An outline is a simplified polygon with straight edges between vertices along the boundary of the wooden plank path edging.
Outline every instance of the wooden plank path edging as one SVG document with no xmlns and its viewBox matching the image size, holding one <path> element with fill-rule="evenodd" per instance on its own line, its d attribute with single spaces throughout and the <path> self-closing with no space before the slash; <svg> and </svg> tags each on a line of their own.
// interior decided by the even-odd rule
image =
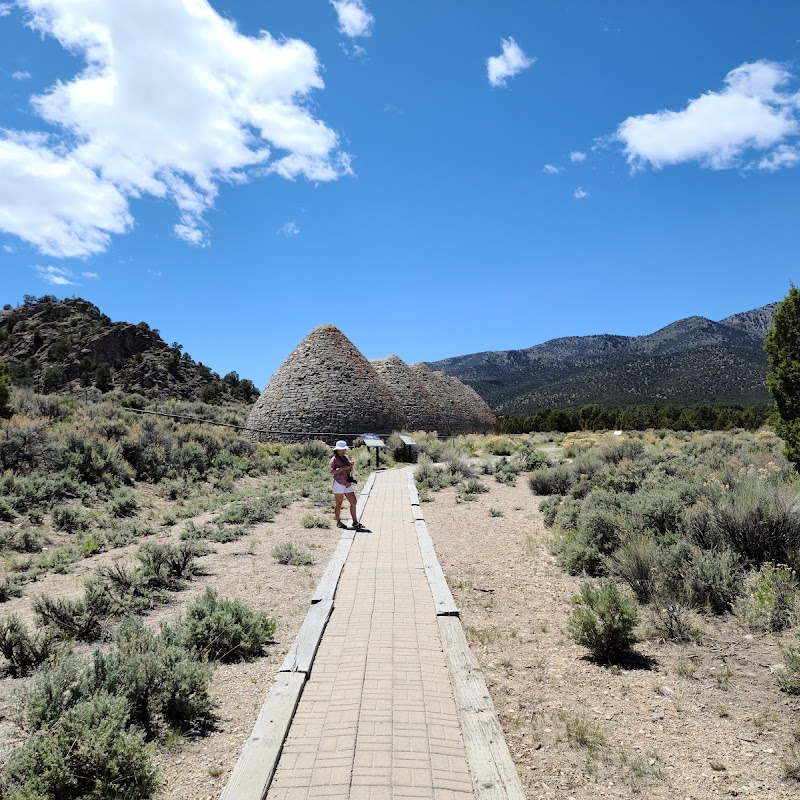
<svg viewBox="0 0 800 800">
<path fill-rule="evenodd" d="M 440 564 L 436 555 L 433 543 L 424 520 L 415 520 L 415 525 L 424 568 L 430 587 L 433 598 L 437 616 L 459 616 L 459 611 L 446 580 Z"/>
<path fill-rule="evenodd" d="M 284 672 L 297 672 L 310 673 L 312 664 L 327 623 L 333 610 L 333 599 L 328 599 L 311 605 L 299 632 L 292 646 L 287 654 L 279 671 Z"/>
<path fill-rule="evenodd" d="M 284 673 L 278 674 L 260 712 L 252 733 L 241 751 L 237 764 L 220 800 L 264 800 L 278 764 L 281 752 L 300 698 L 306 678 L 304 673 Z"/>
<path fill-rule="evenodd" d="M 332 612 L 336 589 L 355 535 L 355 530 L 345 530 L 341 537 L 333 558 L 329 563 L 311 600 L 311 606 L 293 644 L 285 658 L 262 707 L 250 737 L 243 747 L 236 765 L 220 800 L 264 800 L 272 780 L 299 701 L 325 628 Z M 376 478 L 373 471 L 367 480 L 358 500 L 358 519 L 363 511 Z"/>
<path fill-rule="evenodd" d="M 438 623 L 451 677 L 453 692 L 461 723 L 463 738 L 472 775 L 476 800 L 526 800 L 524 791 L 508 747 L 481 669 L 467 642 L 459 619 L 451 617 L 440 617 Z"/>
<path fill-rule="evenodd" d="M 354 539 L 353 535 L 342 537 L 332 559 L 329 563 L 320 581 L 310 603 L 315 604 L 325 600 L 333 600 L 342 571 Z M 354 534 L 355 530 L 348 533 Z"/>
</svg>

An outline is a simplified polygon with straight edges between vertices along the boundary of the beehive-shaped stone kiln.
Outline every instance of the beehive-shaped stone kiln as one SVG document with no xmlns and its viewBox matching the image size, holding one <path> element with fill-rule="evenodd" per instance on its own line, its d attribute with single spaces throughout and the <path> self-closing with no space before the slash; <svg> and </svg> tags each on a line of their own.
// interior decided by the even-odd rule
<svg viewBox="0 0 800 800">
<path fill-rule="evenodd" d="M 247 427 L 261 430 L 251 436 L 262 441 L 307 441 L 312 433 L 320 434 L 318 438 L 326 439 L 339 432 L 388 432 L 401 428 L 404 420 L 396 399 L 374 368 L 345 335 L 334 326 L 328 324 L 313 329 L 282 364 L 258 399 L 248 418 Z"/>
<path fill-rule="evenodd" d="M 339 437 L 352 438 L 352 434 L 370 432 L 385 434 L 401 429 L 437 431 L 442 435 L 490 432 L 496 427 L 496 417 L 489 407 L 472 388 L 443 372 L 433 372 L 423 364 L 409 366 L 396 356 L 369 362 L 340 330 L 329 324 L 313 329 L 286 359 L 274 375 L 251 411 L 247 424 L 251 438 L 262 441 L 294 442 L 316 437 L 328 441 Z"/>
</svg>

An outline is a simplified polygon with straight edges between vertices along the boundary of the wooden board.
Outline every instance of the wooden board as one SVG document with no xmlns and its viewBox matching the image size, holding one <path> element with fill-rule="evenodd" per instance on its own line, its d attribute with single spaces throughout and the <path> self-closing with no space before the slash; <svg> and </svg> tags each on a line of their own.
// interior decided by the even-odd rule
<svg viewBox="0 0 800 800">
<path fill-rule="evenodd" d="M 279 671 L 284 672 L 301 672 L 306 674 L 310 673 L 313 660 L 329 618 L 333 609 L 333 601 L 329 599 L 321 601 L 312 605 L 291 648 L 287 654 Z"/>
<path fill-rule="evenodd" d="M 452 617 L 440 617 L 438 623 L 451 677 L 455 701 L 459 714 L 476 800 L 525 800 L 525 795 L 502 730 L 481 669 L 465 638 L 460 620 Z"/>
<path fill-rule="evenodd" d="M 279 673 L 276 678 L 266 698 L 252 732 L 241 752 L 235 768 L 222 795 L 220 800 L 264 800 L 276 769 L 284 742 L 302 692 L 306 677 L 304 673 Z"/>
<path fill-rule="evenodd" d="M 424 521 L 416 520 L 415 525 L 424 568 L 431 589 L 437 616 L 459 616 L 459 611 L 448 585 L 435 552 L 433 543 Z"/>
<path fill-rule="evenodd" d="M 338 546 L 321 579 L 311 600 L 312 604 L 325 600 L 333 600 L 343 567 L 345 563 L 354 539 L 353 535 L 346 535 L 341 538 Z M 355 534 L 349 530 L 348 534 Z"/>
<path fill-rule="evenodd" d="M 361 492 L 361 496 L 368 496 L 370 492 L 375 481 L 376 476 L 375 472 L 371 472 Z"/>
</svg>

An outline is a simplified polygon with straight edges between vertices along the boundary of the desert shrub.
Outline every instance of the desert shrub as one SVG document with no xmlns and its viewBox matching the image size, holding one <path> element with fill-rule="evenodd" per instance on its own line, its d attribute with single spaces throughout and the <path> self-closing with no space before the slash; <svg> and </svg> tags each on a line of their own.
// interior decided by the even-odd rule
<svg viewBox="0 0 800 800">
<path fill-rule="evenodd" d="M 218 543 L 226 543 L 238 540 L 247 533 L 243 525 L 227 525 L 216 522 L 207 523 L 198 529 L 191 521 L 181 533 L 181 539 L 202 539 Z"/>
<path fill-rule="evenodd" d="M 10 599 L 16 597 L 20 597 L 22 593 L 22 587 L 18 580 L 16 580 L 10 576 L 5 576 L 0 582 L 0 603 L 6 602 Z"/>
<path fill-rule="evenodd" d="M 603 555 L 608 555 L 620 544 L 620 536 L 626 524 L 618 508 L 605 502 L 605 497 L 593 492 L 584 502 L 577 519 L 577 534 L 587 545 L 596 549 Z"/>
<path fill-rule="evenodd" d="M 16 421 L 12 420 L 1 425 L 3 434 L 0 438 L 0 471 L 14 470 L 23 475 L 34 469 L 50 470 L 61 465 L 61 455 L 52 440 L 43 422 Z"/>
<path fill-rule="evenodd" d="M 81 481 L 92 484 L 106 483 L 114 486 L 131 482 L 133 475 L 130 467 L 116 450 L 111 447 L 106 440 L 84 432 L 80 433 L 76 431 L 67 434 L 64 441 L 66 468 L 76 474 Z"/>
<path fill-rule="evenodd" d="M 581 501 L 570 497 L 562 498 L 558 497 L 561 501 L 555 515 L 554 522 L 555 527 L 563 531 L 574 531 L 577 527 L 578 519 L 582 506 Z"/>
<path fill-rule="evenodd" d="M 652 598 L 658 578 L 661 558 L 661 548 L 652 535 L 640 534 L 626 537 L 608 560 L 607 564 L 610 574 L 625 582 L 633 592 L 639 602 L 646 603 Z"/>
<path fill-rule="evenodd" d="M 474 472 L 467 459 L 459 449 L 449 446 L 444 451 L 441 457 L 445 470 L 452 476 L 467 479 L 474 477 Z"/>
<path fill-rule="evenodd" d="M 800 694 L 800 645 L 793 647 L 787 647 L 783 650 L 784 664 L 784 669 L 777 672 L 776 675 L 779 686 L 784 691 L 790 694 Z"/>
<path fill-rule="evenodd" d="M 539 495 L 567 495 L 576 480 L 573 470 L 567 466 L 558 466 L 553 468 L 537 470 L 529 476 L 528 483 L 532 492 Z"/>
<path fill-rule="evenodd" d="M 43 538 L 41 530 L 25 526 L 13 532 L 12 538 L 10 544 L 12 548 L 18 552 L 37 553 L 42 550 Z"/>
<path fill-rule="evenodd" d="M 743 591 L 744 583 L 740 558 L 730 550 L 715 550 L 705 551 L 693 548 L 692 554 L 685 567 L 683 589 L 686 600 L 691 606 L 720 614 L 729 611 L 734 601 Z"/>
<path fill-rule="evenodd" d="M 48 629 L 59 639 L 68 640 L 76 640 L 88 642 L 96 641 L 104 635 L 110 611 L 106 596 L 103 592 L 88 588 L 82 597 L 74 599 L 56 598 L 43 595 L 34 598 L 33 607 L 39 625 Z"/>
<path fill-rule="evenodd" d="M 288 501 L 276 494 L 269 494 L 250 498 L 234 503 L 217 516 L 216 521 L 221 523 L 253 525 L 258 523 L 272 521 L 280 509 L 286 506 Z"/>
<path fill-rule="evenodd" d="M 619 442 L 614 442 L 604 445 L 599 448 L 599 455 L 602 460 L 610 464 L 618 465 L 624 460 L 635 461 L 642 457 L 646 450 L 646 446 L 642 441 L 633 439 L 625 439 Z"/>
<path fill-rule="evenodd" d="M 322 441 L 312 440 L 303 443 L 297 446 L 297 454 L 300 459 L 311 462 L 325 462 L 329 461 L 332 452 L 330 447 Z"/>
<path fill-rule="evenodd" d="M 656 534 L 678 533 L 682 531 L 684 527 L 685 506 L 679 495 L 668 487 L 653 489 L 643 489 L 630 496 L 625 498 L 624 506 L 625 510 L 633 519 L 633 525 L 638 528 L 651 531 Z"/>
<path fill-rule="evenodd" d="M 514 444 L 510 438 L 499 436 L 490 438 L 485 442 L 484 449 L 489 453 L 498 456 L 509 456 L 513 454 L 515 449 Z"/>
<path fill-rule="evenodd" d="M 430 491 L 436 491 L 452 485 L 458 480 L 443 467 L 437 466 L 427 459 L 421 459 L 418 463 L 414 471 L 414 478 L 417 485 L 422 489 L 426 489 Z"/>
<path fill-rule="evenodd" d="M 52 516 L 54 527 L 58 530 L 63 530 L 69 533 L 74 533 L 87 530 L 90 526 L 92 521 L 91 515 L 84 509 L 80 506 L 72 504 L 55 507 L 52 511 Z"/>
<path fill-rule="evenodd" d="M 597 549 L 589 545 L 572 530 L 557 535 L 553 543 L 552 550 L 559 563 L 569 574 L 576 575 L 583 573 L 594 576 L 605 574 L 605 559 Z"/>
<path fill-rule="evenodd" d="M 308 551 L 297 547 L 292 542 L 285 542 L 272 547 L 271 554 L 276 561 L 281 564 L 293 566 L 305 566 L 314 564 L 314 558 Z"/>
<path fill-rule="evenodd" d="M 128 619 L 122 624 L 114 637 L 114 648 L 107 652 L 96 650 L 91 664 L 82 675 L 82 693 L 87 696 L 105 692 L 123 697 L 127 703 L 131 724 L 141 729 L 149 740 L 165 735 L 171 727 L 185 730 L 198 723 L 210 713 L 212 702 L 208 689 L 213 667 L 195 659 L 176 639 L 172 632 L 166 630 L 160 635 L 146 629 L 139 619 Z"/>
<path fill-rule="evenodd" d="M 317 528 L 324 529 L 332 527 L 328 519 L 319 516 L 319 515 L 306 514 L 302 517 L 301 522 L 302 526 L 307 529 L 312 529 Z"/>
<path fill-rule="evenodd" d="M 277 623 L 260 612 L 253 612 L 237 601 L 222 599 L 211 589 L 207 588 L 204 594 L 190 605 L 179 632 L 180 639 L 189 650 L 204 659 L 224 661 L 237 661 L 250 659 L 258 656 L 262 653 L 264 645 L 272 641 Z"/>
<path fill-rule="evenodd" d="M 134 493 L 128 490 L 123 490 L 115 493 L 110 504 L 110 510 L 113 516 L 118 517 L 125 517 L 132 516 L 138 509 L 138 502 Z"/>
<path fill-rule="evenodd" d="M 0 651 L 9 663 L 9 671 L 12 676 L 17 677 L 24 676 L 47 659 L 53 651 L 54 643 L 52 636 L 48 632 L 38 631 L 34 634 L 30 633 L 26 625 L 20 621 L 16 615 L 12 615 L 7 618 L 0 620 Z"/>
<path fill-rule="evenodd" d="M 476 494 L 487 493 L 490 489 L 477 478 L 470 478 L 465 481 L 462 487 L 462 491 L 466 494 Z"/>
<path fill-rule="evenodd" d="M 544 452 L 525 444 L 514 456 L 513 461 L 519 469 L 518 471 L 529 472 L 545 468 L 550 466 L 550 461 Z"/>
<path fill-rule="evenodd" d="M 8 499 L 4 497 L 0 497 L 0 521 L 10 522 L 14 520 L 16 516 L 16 514 Z"/>
<path fill-rule="evenodd" d="M 441 460 L 443 452 L 445 448 L 445 443 L 439 439 L 436 432 L 414 432 L 414 438 L 417 443 L 419 455 L 427 457 L 430 461 L 437 462 Z"/>
<path fill-rule="evenodd" d="M 697 639 L 697 631 L 694 625 L 689 607 L 683 600 L 665 592 L 658 592 L 653 597 L 649 606 L 650 614 L 650 623 L 654 633 L 665 640 L 680 643 Z"/>
<path fill-rule="evenodd" d="M 743 557 L 749 566 L 757 566 L 767 562 L 792 564 L 800 552 L 800 516 L 795 497 L 784 487 L 773 486 L 760 481 L 745 479 L 724 495 L 719 502 L 693 518 L 689 534 L 698 545 L 704 549 L 719 548 L 730 548 Z"/>
<path fill-rule="evenodd" d="M 538 506 L 543 516 L 543 520 L 548 527 L 551 527 L 554 523 L 557 513 L 562 501 L 560 497 L 556 496 L 550 496 L 541 501 Z"/>
<path fill-rule="evenodd" d="M 609 472 L 603 482 L 604 487 L 611 491 L 632 494 L 638 490 L 646 480 L 652 469 L 652 465 L 644 460 L 633 461 L 625 459 L 620 462 L 617 467 Z"/>
<path fill-rule="evenodd" d="M 573 611 L 567 625 L 567 633 L 576 643 L 589 649 L 595 659 L 603 661 L 616 661 L 630 654 L 637 640 L 634 630 L 639 621 L 636 601 L 631 595 L 623 591 L 611 580 L 603 580 L 596 587 L 588 582 L 581 585 L 579 593 L 572 598 Z"/>
<path fill-rule="evenodd" d="M 22 747 L 13 752 L 0 778 L 1 794 L 8 800 L 140 800 L 151 797 L 158 785 L 158 773 L 151 760 L 152 752 L 140 733 L 130 730 L 127 709 L 124 700 L 104 694 L 81 702 L 66 712 L 52 728 L 44 729 L 32 735 Z"/>
<path fill-rule="evenodd" d="M 734 611 L 740 621 L 748 627 L 780 632 L 794 623 L 799 587 L 795 570 L 783 564 L 766 563 L 750 578 L 746 595 L 738 599 L 734 606 Z"/>
<path fill-rule="evenodd" d="M 148 542 L 140 546 L 137 556 L 140 562 L 140 570 L 144 580 L 151 589 L 173 591 L 183 588 L 186 582 L 200 573 L 200 568 L 196 560 L 200 556 L 208 554 L 208 548 L 201 543 L 193 540 L 187 540 L 173 545 Z"/>
</svg>

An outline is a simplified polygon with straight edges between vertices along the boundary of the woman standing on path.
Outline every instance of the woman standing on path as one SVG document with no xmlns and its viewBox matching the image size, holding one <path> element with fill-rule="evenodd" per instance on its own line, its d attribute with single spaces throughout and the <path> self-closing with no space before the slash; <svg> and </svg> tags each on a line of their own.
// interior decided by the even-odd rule
<svg viewBox="0 0 800 800">
<path fill-rule="evenodd" d="M 338 528 L 348 528 L 341 520 L 341 510 L 343 499 L 347 497 L 350 507 L 350 512 L 354 530 L 362 530 L 363 526 L 358 521 L 357 517 L 355 491 L 351 484 L 350 473 L 353 467 L 353 463 L 348 457 L 346 453 L 349 448 L 345 440 L 340 440 L 336 442 L 329 466 L 333 479 L 332 488 L 335 498 L 335 517 Z"/>
</svg>

